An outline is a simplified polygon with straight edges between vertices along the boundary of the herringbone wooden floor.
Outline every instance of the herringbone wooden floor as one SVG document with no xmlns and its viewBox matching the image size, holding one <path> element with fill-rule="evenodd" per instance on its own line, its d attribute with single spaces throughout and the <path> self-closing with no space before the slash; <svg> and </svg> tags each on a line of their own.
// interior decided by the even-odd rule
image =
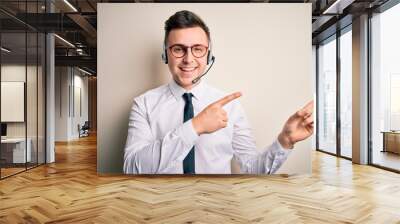
<svg viewBox="0 0 400 224">
<path fill-rule="evenodd" d="M 312 175 L 281 176 L 210 176 L 188 177 L 166 176 L 154 178 L 153 176 L 114 176 L 110 177 L 98 176 L 96 172 L 96 137 L 92 137 L 66 144 L 56 144 L 56 163 L 40 167 L 4 180 L 0 181 L 0 223 L 374 223 L 400 223 L 400 175 L 368 166 L 352 165 L 350 161 L 340 159 L 318 152 L 314 154 Z"/>
</svg>

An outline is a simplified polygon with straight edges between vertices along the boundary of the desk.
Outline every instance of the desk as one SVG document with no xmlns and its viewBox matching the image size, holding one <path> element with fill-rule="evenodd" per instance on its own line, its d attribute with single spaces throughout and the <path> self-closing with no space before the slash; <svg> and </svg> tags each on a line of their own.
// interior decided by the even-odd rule
<svg viewBox="0 0 400 224">
<path fill-rule="evenodd" d="M 383 133 L 383 148 L 382 152 L 390 152 L 398 154 L 400 154 L 400 131 L 384 131 L 380 133 Z"/>
<path fill-rule="evenodd" d="M 26 152 L 25 154 L 25 138 L 7 138 L 5 139 L 1 139 L 1 159 L 4 159 L 6 163 L 20 163 L 31 162 L 31 148 L 32 142 L 30 138 L 27 139 L 27 143 Z M 24 160 L 27 158 L 27 161 Z"/>
</svg>

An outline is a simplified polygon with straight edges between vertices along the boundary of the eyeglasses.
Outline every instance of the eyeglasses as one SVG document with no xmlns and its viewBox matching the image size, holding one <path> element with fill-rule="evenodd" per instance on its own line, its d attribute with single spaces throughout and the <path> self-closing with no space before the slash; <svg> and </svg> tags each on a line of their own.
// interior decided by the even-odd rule
<svg viewBox="0 0 400 224">
<path fill-rule="evenodd" d="M 205 56 L 208 50 L 208 47 L 200 44 L 198 44 L 191 46 L 187 46 L 179 44 L 176 44 L 171 46 L 170 45 L 169 49 L 172 55 L 177 58 L 181 58 L 185 56 L 189 47 L 191 50 L 192 55 L 197 58 L 201 58 L 201 57 Z"/>
</svg>

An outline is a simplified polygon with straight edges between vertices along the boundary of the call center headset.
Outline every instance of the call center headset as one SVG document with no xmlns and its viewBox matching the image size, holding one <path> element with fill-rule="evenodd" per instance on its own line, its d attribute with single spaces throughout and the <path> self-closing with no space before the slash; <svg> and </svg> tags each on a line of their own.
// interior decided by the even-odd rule
<svg viewBox="0 0 400 224">
<path fill-rule="evenodd" d="M 209 46 L 207 56 L 207 65 L 210 65 L 206 72 L 203 74 L 199 76 L 193 80 L 192 81 L 193 85 L 194 84 L 200 80 L 211 68 L 215 61 L 215 58 L 212 53 L 212 47 L 211 40 L 209 40 Z M 166 45 L 164 40 L 163 47 L 163 52 L 161 56 L 162 60 L 165 64 L 168 64 L 167 50 Z"/>
</svg>

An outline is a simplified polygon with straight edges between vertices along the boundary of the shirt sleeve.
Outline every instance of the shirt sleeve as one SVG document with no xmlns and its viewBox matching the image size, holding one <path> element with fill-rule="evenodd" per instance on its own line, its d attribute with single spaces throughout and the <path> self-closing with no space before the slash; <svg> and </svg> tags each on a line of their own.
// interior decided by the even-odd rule
<svg viewBox="0 0 400 224">
<path fill-rule="evenodd" d="M 125 148 L 124 159 L 124 173 L 129 174 L 158 174 L 183 173 L 182 163 L 184 159 L 194 145 L 199 136 L 194 129 L 191 120 L 189 120 L 181 125 L 170 131 L 161 139 L 156 139 L 152 133 L 145 107 L 140 98 L 135 100 L 130 113 L 129 121 L 128 134 Z"/>
<path fill-rule="evenodd" d="M 232 111 L 234 115 L 233 134 L 232 145 L 234 152 L 234 157 L 240 164 L 241 173 L 262 174 L 274 174 L 286 160 L 292 149 L 287 149 L 283 148 L 277 139 L 273 143 L 262 150 L 258 152 L 251 128 L 240 104 L 236 102 Z"/>
</svg>

